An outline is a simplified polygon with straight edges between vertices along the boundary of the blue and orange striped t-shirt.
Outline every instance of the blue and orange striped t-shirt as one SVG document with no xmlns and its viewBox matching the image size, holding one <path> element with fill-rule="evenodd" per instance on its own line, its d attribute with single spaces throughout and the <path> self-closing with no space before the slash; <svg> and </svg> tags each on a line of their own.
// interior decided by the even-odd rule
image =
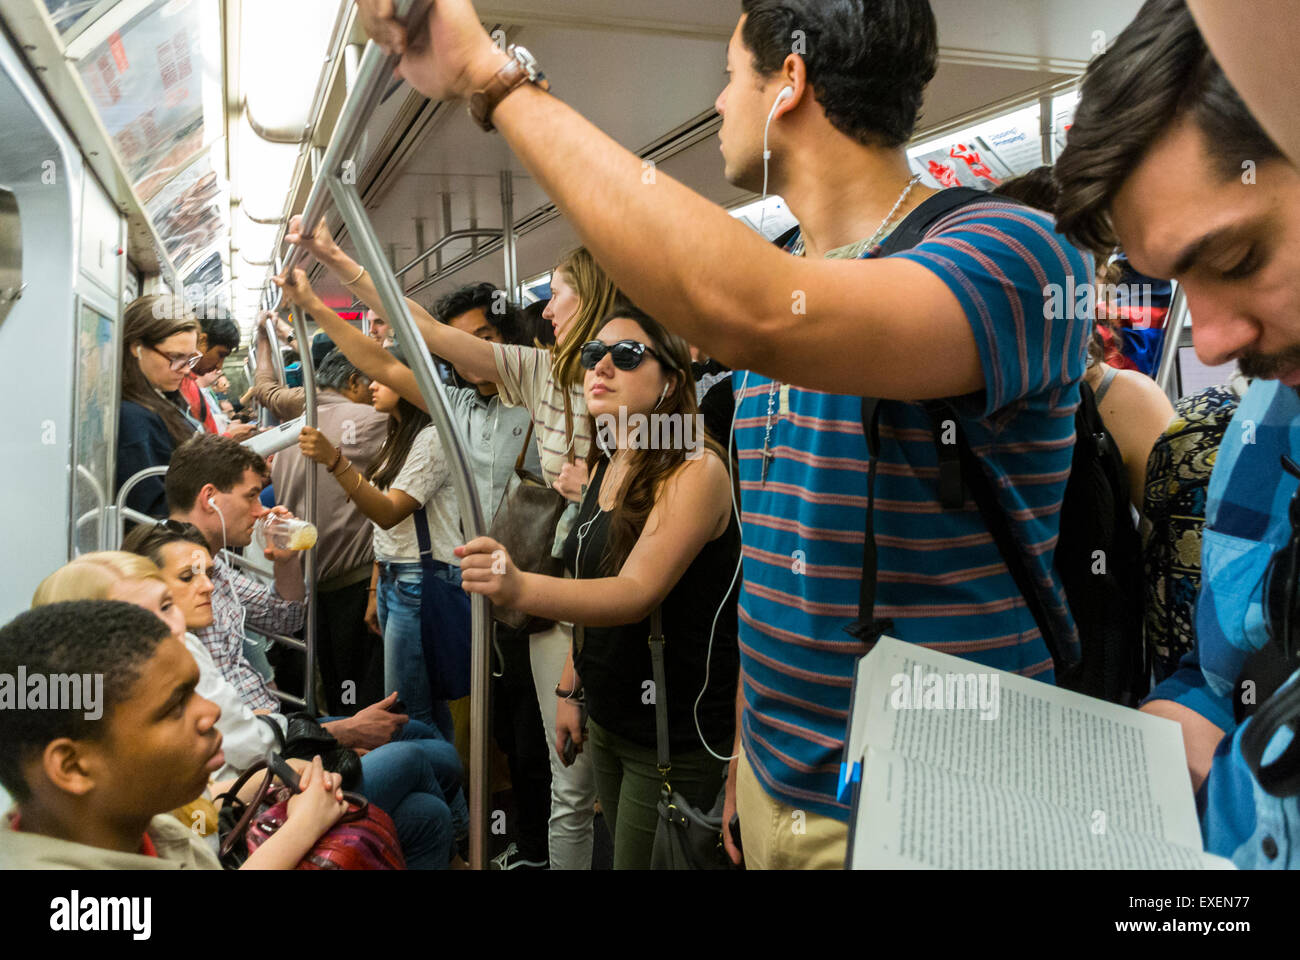
<svg viewBox="0 0 1300 960">
<path fill-rule="evenodd" d="M 866 515 L 868 454 L 862 428 L 860 398 L 784 387 L 754 373 L 735 373 L 744 570 L 739 606 L 739 640 L 744 701 L 741 739 L 748 760 L 769 794 L 792 806 L 846 821 L 849 810 L 836 797 L 854 666 L 866 648 L 843 630 L 856 619 Z M 1061 505 L 1072 460 L 1075 412 L 1093 318 L 1090 309 L 1048 310 L 1055 283 L 1057 299 L 1093 280 L 1093 260 L 1056 233 L 1050 216 L 1021 206 L 985 204 L 955 212 L 937 223 L 919 246 L 898 254 L 926 267 L 943 280 L 964 308 L 979 351 L 987 389 L 953 401 L 972 449 L 987 467 L 1016 536 L 1060 601 L 1055 612 L 1073 635 L 1073 625 L 1052 565 Z M 946 512 L 939 503 L 937 457 L 930 417 L 918 403 L 882 402 L 874 521 L 879 565 L 876 616 L 893 620 L 892 636 L 1050 682 L 1054 672 L 1046 645 L 974 503 Z M 767 483 L 760 480 L 770 399 L 773 416 Z M 816 317 L 809 316 L 809 336 L 816 336 Z"/>
</svg>

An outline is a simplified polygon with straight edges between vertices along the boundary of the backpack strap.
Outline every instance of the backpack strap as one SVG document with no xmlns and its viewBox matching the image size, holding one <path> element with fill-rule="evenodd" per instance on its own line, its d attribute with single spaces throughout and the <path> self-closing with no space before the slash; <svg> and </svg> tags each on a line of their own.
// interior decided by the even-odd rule
<svg viewBox="0 0 1300 960">
<path fill-rule="evenodd" d="M 877 588 L 878 570 L 877 546 L 874 534 L 874 501 L 877 467 L 879 459 L 879 424 L 881 399 L 863 397 L 861 403 L 863 429 L 870 457 L 868 471 L 868 497 L 864 537 L 862 569 L 860 579 L 858 618 L 844 628 L 845 632 L 866 643 L 873 643 L 894 628 L 890 619 L 876 620 L 874 612 Z"/>
<path fill-rule="evenodd" d="M 867 642 L 874 642 L 894 627 L 891 620 L 876 620 L 874 613 L 878 574 L 878 556 L 874 533 L 874 503 L 875 481 L 879 456 L 879 424 L 881 399 L 863 397 L 862 402 L 862 425 L 870 457 L 868 473 L 868 500 L 857 620 L 844 628 L 850 635 Z M 1007 198 L 992 197 L 985 191 L 972 188 L 950 188 L 939 192 L 926 200 L 910 213 L 881 245 L 879 256 L 883 257 L 914 247 L 936 223 L 946 216 L 963 207 L 994 202 L 1015 203 Z M 958 509 L 964 506 L 963 469 L 958 450 L 954 445 L 943 443 L 943 418 L 932 417 L 935 445 L 939 457 L 940 499 L 946 509 Z M 796 236 L 797 228 L 777 239 L 777 245 L 786 246 Z M 954 424 L 960 437 L 960 424 L 954 418 Z"/>
<path fill-rule="evenodd" d="M 1062 671 L 1070 662 L 1062 645 L 1043 590 L 1029 568 L 1012 529 L 1009 518 L 998 502 L 992 482 L 982 464 L 971 448 L 955 411 L 942 401 L 925 404 L 938 434 L 942 420 L 950 420 L 953 427 L 955 443 L 939 445 L 940 452 L 946 446 L 955 447 L 961 476 L 1019 591 L 1031 613 L 1058 671 Z"/>
<path fill-rule="evenodd" d="M 912 248 L 919 244 L 934 225 L 947 216 L 964 207 L 994 203 L 1018 204 L 1018 202 L 1005 197 L 991 195 L 987 191 L 966 187 L 956 187 L 940 191 L 923 202 L 906 217 L 881 245 L 879 256 L 884 257 Z"/>
</svg>

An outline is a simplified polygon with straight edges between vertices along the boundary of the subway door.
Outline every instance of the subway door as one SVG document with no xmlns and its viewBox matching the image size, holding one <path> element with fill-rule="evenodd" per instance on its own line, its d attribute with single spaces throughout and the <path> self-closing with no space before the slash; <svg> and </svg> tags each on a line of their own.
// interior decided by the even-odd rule
<svg viewBox="0 0 1300 960">
<path fill-rule="evenodd" d="M 0 557 L 0 623 L 27 608 L 38 581 L 69 559 L 72 543 L 77 340 L 78 258 L 76 226 L 81 214 L 84 175 L 78 153 L 6 37 L 0 34 L 0 117 L 5 133 L 0 139 L 0 185 L 13 193 L 19 222 L 10 218 L 4 227 L 4 244 L 20 248 L 23 293 L 0 323 L 0 463 L 5 471 L 0 510 L 4 536 Z"/>
</svg>

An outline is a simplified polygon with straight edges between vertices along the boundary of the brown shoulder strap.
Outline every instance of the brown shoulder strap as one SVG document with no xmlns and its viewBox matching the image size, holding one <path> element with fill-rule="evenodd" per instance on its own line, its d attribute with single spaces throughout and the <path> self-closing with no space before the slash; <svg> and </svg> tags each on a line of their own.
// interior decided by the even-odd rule
<svg viewBox="0 0 1300 960">
<path fill-rule="evenodd" d="M 530 420 L 528 430 L 524 441 L 516 461 L 515 470 L 518 471 L 522 469 L 533 433 L 534 426 L 531 414 L 530 412 Z"/>
<path fill-rule="evenodd" d="M 563 385 L 562 390 L 565 420 L 565 436 L 567 444 L 566 458 L 570 464 L 574 463 L 576 440 L 574 431 L 570 389 L 567 385 Z"/>
</svg>

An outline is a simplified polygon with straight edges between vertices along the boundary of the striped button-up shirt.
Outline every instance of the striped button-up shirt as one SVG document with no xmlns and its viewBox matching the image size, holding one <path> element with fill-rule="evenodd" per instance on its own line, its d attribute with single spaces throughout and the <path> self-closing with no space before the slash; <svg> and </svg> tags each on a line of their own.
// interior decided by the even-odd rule
<svg viewBox="0 0 1300 960">
<path fill-rule="evenodd" d="M 278 711 L 279 703 L 266 682 L 244 657 L 243 648 L 246 626 L 262 633 L 291 634 L 302 628 L 305 620 L 305 603 L 283 599 L 271 588 L 235 569 L 222 555 L 216 563 L 212 578 L 214 589 L 212 596 L 213 624 L 194 633 L 209 652 L 222 675 L 236 690 L 249 708 Z"/>
</svg>

